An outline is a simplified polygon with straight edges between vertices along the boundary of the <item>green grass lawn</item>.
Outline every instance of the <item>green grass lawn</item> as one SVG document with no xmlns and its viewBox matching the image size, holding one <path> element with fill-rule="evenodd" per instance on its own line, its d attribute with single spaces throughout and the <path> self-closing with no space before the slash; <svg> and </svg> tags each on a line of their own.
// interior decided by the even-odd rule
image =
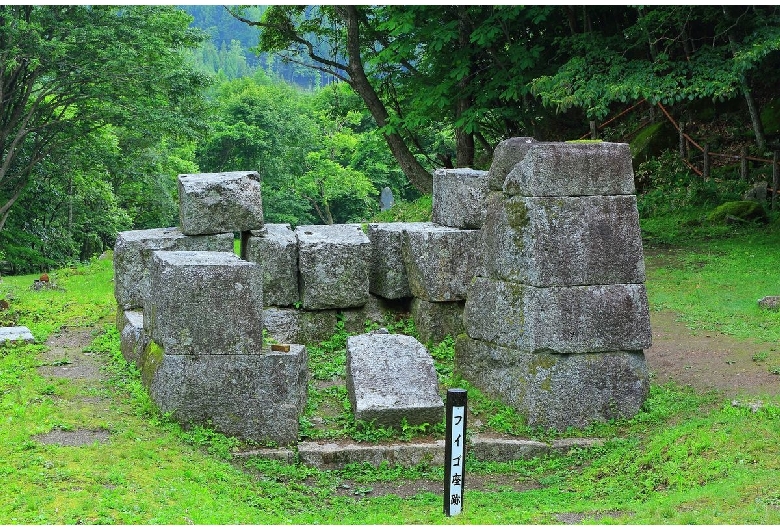
<svg viewBox="0 0 780 530">
<path fill-rule="evenodd" d="M 715 393 L 701 394 L 673 385 L 652 385 L 649 399 L 637 417 L 563 434 L 570 436 L 599 436 L 607 441 L 602 447 L 575 450 L 568 454 L 505 464 L 469 461 L 468 473 L 488 479 L 510 476 L 530 486 L 522 492 L 503 487 L 481 492 L 466 488 L 464 512 L 453 520 L 443 517 L 441 497 L 423 492 L 410 499 L 364 494 L 378 483 L 420 479 L 442 480 L 443 469 L 423 464 L 414 468 L 355 466 L 336 472 L 255 459 L 237 461 L 230 452 L 239 443 L 202 427 L 186 432 L 157 412 L 140 383 L 138 373 L 121 359 L 118 334 L 112 322 L 115 310 L 111 261 L 99 259 L 86 266 L 58 271 L 51 276 L 63 290 L 30 291 L 34 276 L 6 277 L 0 283 L 0 296 L 12 301 L 10 311 L 1 314 L 4 321 L 27 326 L 41 342 L 62 326 L 96 326 L 97 333 L 90 349 L 105 365 L 106 382 L 87 389 L 72 381 L 53 381 L 38 375 L 42 345 L 0 346 L 0 524 L 449 524 L 557 524 L 559 514 L 584 514 L 584 521 L 629 524 L 780 524 L 780 396 L 776 395 L 755 413 Z M 767 230 L 669 248 L 648 248 L 648 288 L 651 310 L 673 310 L 693 329 L 715 329 L 747 340 L 778 341 L 778 314 L 757 309 L 756 299 L 767 294 L 780 294 L 780 237 Z M 55 429 L 102 429 L 111 433 L 109 443 L 78 447 L 63 447 L 38 443 L 32 437 Z M 524 430 L 515 416 L 499 404 L 469 397 L 496 429 L 543 438 L 560 435 Z M 340 349 L 339 340 L 319 346 L 317 370 L 339 370 L 328 353 Z M 442 377 L 448 377 L 449 345 L 437 345 L 436 358 Z M 357 494 L 338 495 L 346 482 Z"/>
</svg>

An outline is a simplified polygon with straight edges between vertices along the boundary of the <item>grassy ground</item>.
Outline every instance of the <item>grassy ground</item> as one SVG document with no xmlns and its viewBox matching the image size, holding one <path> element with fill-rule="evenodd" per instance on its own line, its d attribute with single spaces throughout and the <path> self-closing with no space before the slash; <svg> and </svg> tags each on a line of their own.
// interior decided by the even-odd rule
<svg viewBox="0 0 780 530">
<path fill-rule="evenodd" d="M 424 465 L 413 468 L 354 466 L 338 473 L 256 459 L 238 461 L 230 456 L 238 442 L 202 428 L 186 432 L 155 411 L 140 383 L 137 372 L 121 360 L 113 319 L 114 307 L 111 261 L 104 260 L 51 275 L 61 290 L 30 291 L 34 276 L 3 278 L 0 293 L 12 306 L 0 316 L 6 324 L 27 325 L 41 342 L 62 326 L 92 326 L 97 330 L 91 349 L 105 367 L 104 380 L 89 387 L 73 381 L 48 379 L 38 374 L 43 345 L 0 347 L 0 519 L 0 524 L 232 524 L 351 524 L 546 524 L 567 520 L 629 524 L 780 524 L 780 396 L 770 397 L 755 413 L 747 406 L 736 406 L 715 393 L 700 394 L 674 385 L 652 385 L 650 397 L 638 417 L 565 434 L 603 437 L 608 442 L 602 447 L 574 451 L 569 454 L 511 463 L 469 462 L 468 472 L 489 482 L 495 477 L 496 487 L 466 491 L 463 514 L 452 520 L 442 516 L 441 497 L 425 492 L 403 500 L 395 495 L 371 496 L 372 487 L 380 483 L 442 478 L 442 469 Z M 677 311 L 692 328 L 717 329 L 740 337 L 776 341 L 780 332 L 777 314 L 757 310 L 755 299 L 766 294 L 780 294 L 778 236 L 768 229 L 668 248 L 648 248 L 648 286 L 651 308 Z M 77 448 L 38 443 L 34 437 L 54 429 L 102 429 L 110 432 L 110 442 Z M 558 434 L 525 431 L 519 419 L 500 405 L 470 394 L 470 401 L 495 429 L 544 438 Z M 312 368 L 328 378 L 340 370 L 341 336 L 318 346 Z M 436 358 L 441 378 L 451 377 L 449 344 L 437 345 Z M 377 436 L 376 432 L 357 426 L 345 415 L 338 436 Z M 522 487 L 505 487 L 507 476 Z M 413 438 L 417 433 L 393 433 Z"/>
</svg>

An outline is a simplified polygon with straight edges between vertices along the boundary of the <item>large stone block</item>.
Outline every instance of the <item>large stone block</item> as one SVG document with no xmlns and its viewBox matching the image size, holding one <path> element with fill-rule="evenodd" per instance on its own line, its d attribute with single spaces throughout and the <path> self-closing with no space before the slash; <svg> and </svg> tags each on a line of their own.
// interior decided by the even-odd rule
<svg viewBox="0 0 780 530">
<path fill-rule="evenodd" d="M 140 366 L 140 359 L 149 342 L 149 338 L 143 327 L 143 313 L 139 311 L 126 310 L 122 312 L 123 316 L 124 324 L 120 330 L 120 350 L 125 360 Z"/>
<path fill-rule="evenodd" d="M 463 320 L 464 302 L 430 302 L 415 298 L 411 305 L 411 313 L 418 336 L 423 343 L 438 343 L 444 340 L 448 335 L 454 338 L 465 331 Z"/>
<path fill-rule="evenodd" d="M 651 347 L 651 337 L 647 297 L 644 285 L 626 284 L 538 288 L 522 284 L 476 277 L 470 288 L 464 311 L 464 323 L 469 337 L 522 351 L 560 353 L 636 351 Z"/>
<path fill-rule="evenodd" d="M 299 300 L 298 283 L 298 245 L 295 233 L 288 224 L 266 224 L 261 231 L 253 232 L 251 237 L 247 238 L 246 260 L 260 264 L 263 276 L 263 294 L 265 306 L 291 307 Z"/>
<path fill-rule="evenodd" d="M 153 295 L 144 307 L 144 324 L 151 339 L 160 345 L 169 355 L 259 354 L 262 344 L 262 281 L 260 265 L 242 260 L 232 253 L 210 252 L 179 252 L 157 251 L 153 253 L 150 271 L 150 288 Z"/>
<path fill-rule="evenodd" d="M 307 225 L 297 227 L 295 231 L 299 246 L 299 273 L 301 302 L 304 309 L 320 309 L 362 307 L 367 302 L 369 291 L 369 269 L 371 261 L 371 243 L 359 224 L 348 224 L 344 225 Z"/>
<path fill-rule="evenodd" d="M 276 352 L 266 350 L 259 355 L 169 355 L 153 343 L 144 354 L 142 362 L 142 377 L 152 399 L 163 412 L 172 412 L 172 417 L 187 427 L 210 423 L 218 432 L 261 443 L 270 442 L 283 446 L 295 444 L 298 437 L 298 420 L 306 402 L 308 377 L 306 348 L 300 345 L 290 345 L 290 353 Z"/>
<path fill-rule="evenodd" d="M 182 233 L 189 235 L 213 234 L 227 232 L 238 232 L 262 229 L 264 223 L 261 188 L 262 178 L 256 171 L 237 171 L 221 173 L 181 174 L 178 178 L 180 209 L 180 225 Z"/>
<path fill-rule="evenodd" d="M 628 144 L 599 142 L 597 143 L 532 143 L 525 156 L 508 174 L 504 183 L 503 191 L 509 195 L 539 196 L 631 195 L 635 193 L 634 177 L 630 150 Z"/>
<path fill-rule="evenodd" d="M 479 247 L 479 230 L 462 230 L 441 226 L 431 223 L 416 223 L 404 230 L 402 250 L 412 294 L 417 298 L 433 302 L 465 301 L 468 286 L 475 273 Z"/>
<path fill-rule="evenodd" d="M 337 313 L 335 309 L 329 310 L 308 311 L 291 308 L 282 308 L 268 307 L 263 310 L 263 323 L 270 337 L 279 342 L 284 343 L 311 344 L 326 340 L 334 334 L 337 321 Z"/>
<path fill-rule="evenodd" d="M 347 341 L 347 390 L 356 419 L 369 422 L 375 421 L 377 425 L 400 427 L 404 418 L 412 425 L 437 424 L 443 419 L 443 402 L 438 393 L 438 381 L 432 357 L 421 343 L 412 337 L 394 334 L 371 333 L 349 337 Z"/>
<path fill-rule="evenodd" d="M 370 284 L 369 289 L 371 293 L 387 299 L 400 299 L 412 296 L 402 252 L 403 236 L 405 230 L 428 225 L 430 223 L 374 223 L 368 225 L 368 234 L 372 247 L 372 256 L 370 268 Z"/>
<path fill-rule="evenodd" d="M 464 168 L 456 169 L 439 169 L 434 172 L 433 179 L 432 221 L 440 225 L 462 229 L 478 229 L 482 226 L 485 215 L 485 201 L 488 191 L 488 172 Z"/>
<path fill-rule="evenodd" d="M 645 281 L 644 258 L 635 196 L 543 197 L 507 196 L 499 192 L 492 192 L 488 200 L 488 213 L 484 229 L 481 233 L 480 274 L 487 277 L 518 282 L 540 287 L 557 286 L 641 283 Z"/>
<path fill-rule="evenodd" d="M 599 353 L 584 353 L 564 355 L 539 352 L 519 351 L 472 339 L 462 334 L 457 338 L 455 349 L 455 371 L 486 394 L 507 404 L 525 416 L 529 425 L 563 430 L 569 427 L 585 427 L 592 423 L 632 417 L 639 411 L 649 392 L 649 375 L 644 355 L 641 351 L 618 351 Z"/>
<path fill-rule="evenodd" d="M 115 297 L 120 308 L 125 309 L 142 308 L 149 294 L 149 267 L 152 252 L 158 250 L 181 251 L 207 251 L 232 252 L 234 247 L 233 232 L 206 236 L 186 236 L 177 228 L 161 228 L 157 229 L 125 231 L 118 234 L 114 249 Z"/>
<path fill-rule="evenodd" d="M 499 143 L 494 151 L 492 163 L 488 175 L 488 185 L 490 190 L 495 190 L 499 191 L 503 190 L 505 180 L 507 176 L 518 163 L 523 160 L 529 149 L 531 144 L 535 143 L 535 139 L 528 137 L 514 137 L 504 140 Z"/>
</svg>

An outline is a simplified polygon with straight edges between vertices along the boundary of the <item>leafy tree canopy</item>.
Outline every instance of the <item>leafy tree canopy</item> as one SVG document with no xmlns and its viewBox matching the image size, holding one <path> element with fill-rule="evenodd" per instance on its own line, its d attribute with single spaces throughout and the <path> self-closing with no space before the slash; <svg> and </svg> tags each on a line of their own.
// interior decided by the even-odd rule
<svg viewBox="0 0 780 530">
<path fill-rule="evenodd" d="M 136 149 L 152 146 L 162 136 L 180 139 L 194 136 L 199 129 L 200 89 L 206 80 L 185 65 L 180 51 L 198 45 L 202 36 L 188 28 L 189 16 L 171 6 L 7 6 L 0 7 L 0 147 L 2 154 L 0 168 L 0 229 L 39 165 L 47 159 L 55 159 L 67 152 L 76 140 L 110 124 L 125 131 L 122 137 Z"/>
</svg>

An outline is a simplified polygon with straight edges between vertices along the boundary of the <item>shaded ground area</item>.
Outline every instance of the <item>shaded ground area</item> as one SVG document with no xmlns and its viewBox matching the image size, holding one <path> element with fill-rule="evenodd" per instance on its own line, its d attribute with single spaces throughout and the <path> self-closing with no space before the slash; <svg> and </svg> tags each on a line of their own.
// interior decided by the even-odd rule
<svg viewBox="0 0 780 530">
<path fill-rule="evenodd" d="M 669 312 L 651 312 L 653 346 L 645 352 L 649 369 L 654 373 L 654 382 L 661 383 L 671 381 L 703 391 L 714 390 L 722 391 L 728 397 L 768 395 L 780 395 L 780 376 L 771 372 L 780 366 L 780 345 L 772 343 L 759 343 L 736 339 L 716 332 L 692 331 L 676 320 L 676 314 Z"/>
<path fill-rule="evenodd" d="M 60 332 L 51 335 L 45 344 L 50 348 L 41 354 L 41 364 L 37 371 L 43 376 L 50 379 L 67 379 L 78 385 L 80 394 L 73 399 L 83 403 L 101 404 L 106 411 L 110 405 L 109 400 L 94 395 L 94 389 L 102 384 L 105 378 L 100 369 L 100 361 L 94 354 L 82 351 L 93 341 L 97 328 L 63 328 Z M 104 443 L 108 441 L 110 433 L 104 430 L 76 429 L 69 430 L 54 429 L 35 438 L 39 443 L 66 446 L 75 446 L 90 445 L 94 443 Z M 63 400 L 63 406 L 73 407 L 79 405 L 71 400 Z"/>
</svg>

